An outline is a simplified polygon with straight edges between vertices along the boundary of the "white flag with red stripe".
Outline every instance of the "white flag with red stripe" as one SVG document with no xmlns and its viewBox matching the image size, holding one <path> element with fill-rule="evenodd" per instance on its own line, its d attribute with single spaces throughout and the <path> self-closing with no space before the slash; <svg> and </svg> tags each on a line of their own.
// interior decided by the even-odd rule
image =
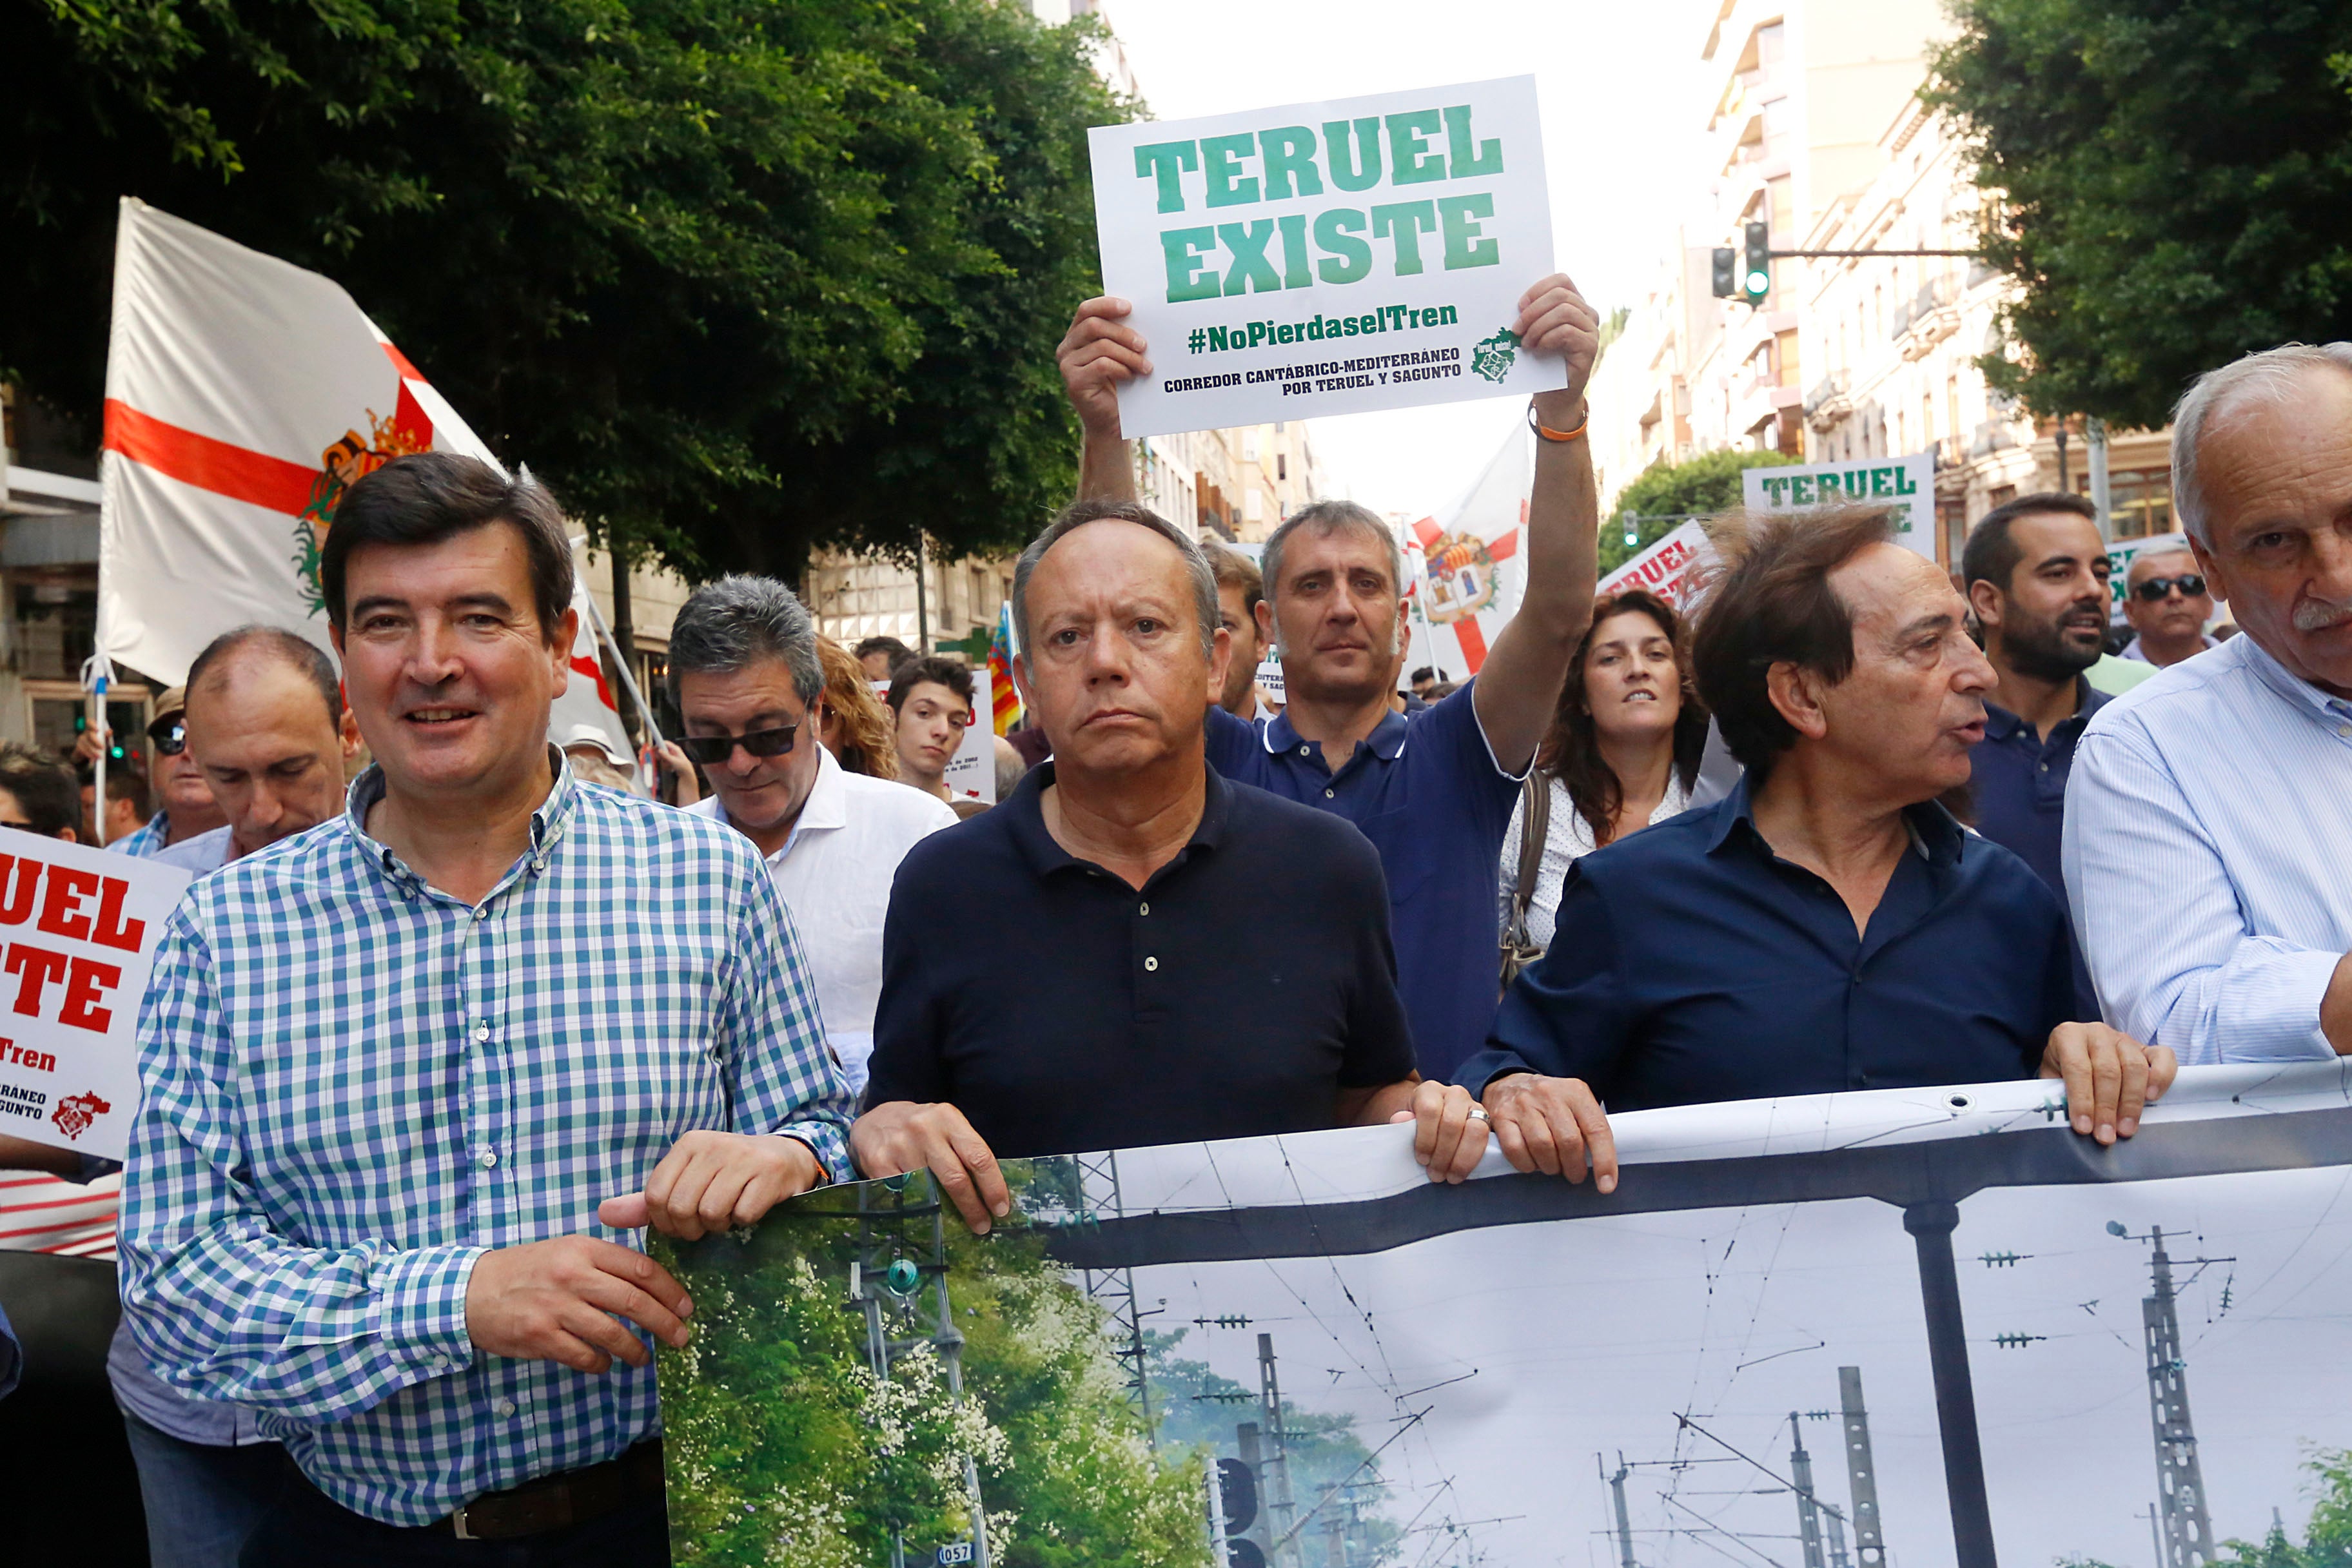
<svg viewBox="0 0 2352 1568">
<path fill-rule="evenodd" d="M 319 551 L 343 490 L 365 474 L 403 453 L 444 449 L 497 461 L 455 411 L 336 283 L 127 198 L 121 201 L 106 391 L 97 643 L 104 657 L 174 685 L 207 642 L 225 630 L 253 621 L 297 630 L 332 653 L 318 574 Z M 597 722 L 625 752 L 628 742 L 601 671 L 583 574 L 573 588 L 581 622 L 572 658 L 573 679 L 553 705 L 552 731 Z"/>
<path fill-rule="evenodd" d="M 1429 649 L 1425 658 L 1417 647 L 1409 657 L 1409 669 L 1427 663 L 1457 680 L 1479 671 L 1491 642 L 1518 607 L 1524 590 L 1524 535 L 1533 481 L 1533 433 L 1517 424 L 1475 484 L 1441 521 L 1427 517 L 1411 526 L 1411 537 L 1419 545 L 1423 563 L 1414 596 L 1428 626 Z"/>
</svg>

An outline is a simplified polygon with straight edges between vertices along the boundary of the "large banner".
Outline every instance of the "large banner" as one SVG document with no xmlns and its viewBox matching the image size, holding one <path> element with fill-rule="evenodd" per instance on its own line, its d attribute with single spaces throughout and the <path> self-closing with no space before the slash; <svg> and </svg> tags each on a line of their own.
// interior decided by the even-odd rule
<svg viewBox="0 0 2352 1568">
<path fill-rule="evenodd" d="M 119 1161 L 123 1159 L 140 1097 L 135 1020 L 163 927 L 192 877 L 182 869 L 24 833 L 6 833 L 0 861 L 0 994 L 9 1004 L 0 1022 L 0 1133 Z"/>
<path fill-rule="evenodd" d="M 2069 1131 L 2056 1086 L 2032 1081 L 1685 1109 L 1616 1117 L 1624 1173 L 1613 1195 L 1487 1162 L 1465 1185 L 1432 1186 L 1410 1158 L 1410 1129 L 1376 1129 L 1010 1163 L 1016 1213 L 980 1240 L 940 1212 L 927 1177 L 824 1190 L 778 1210 L 758 1227 L 663 1251 L 695 1300 L 692 1345 L 659 1357 L 674 1552 L 678 1563 L 1548 1564 L 1776 1568 L 2199 1567 L 2281 1531 L 2293 1542 L 2352 1511 L 2352 1403 L 2344 1305 L 2352 1289 L 2352 1068 L 2336 1062 L 2190 1070 L 2133 1139 L 2105 1151 Z"/>
<path fill-rule="evenodd" d="M 448 449 L 498 461 L 453 409 L 338 284 L 125 197 L 121 207 L 106 390 L 97 639 L 100 654 L 175 685 L 215 635 L 253 621 L 298 631 L 332 655 L 318 562 L 341 495 L 362 477 L 403 453 Z M 579 722 L 600 724 L 625 755 L 630 745 L 603 678 L 584 574 L 575 577 L 574 606 L 581 612 L 568 689 L 554 701 L 551 729 L 559 735 Z"/>
<path fill-rule="evenodd" d="M 1798 466 L 1750 468 L 1742 471 L 1743 504 L 1751 510 L 1783 510 L 1853 503 L 1885 503 L 1892 510 L 1898 542 L 1931 559 L 1935 558 L 1934 453 L 1925 452 L 1905 457 Z"/>
<path fill-rule="evenodd" d="M 1122 384 L 1118 402 L 1127 437 L 1542 391 L 1565 386 L 1564 362 L 1533 360 L 1510 333 L 1521 293 L 1553 268 L 1548 193 L 1533 77 L 1275 108 L 1189 121 L 1098 127 L 1088 132 L 1105 289 L 1133 304 L 1132 324 L 1149 341 L 1155 374 Z"/>
</svg>

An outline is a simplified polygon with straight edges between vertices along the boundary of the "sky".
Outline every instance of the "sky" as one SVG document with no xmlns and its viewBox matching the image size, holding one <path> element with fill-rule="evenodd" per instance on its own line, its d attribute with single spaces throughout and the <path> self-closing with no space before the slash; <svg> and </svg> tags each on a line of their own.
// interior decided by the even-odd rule
<svg viewBox="0 0 2352 1568">
<path fill-rule="evenodd" d="M 1704 91 L 1697 57 L 1713 8 L 1699 0 L 1465 0 L 1442 8 L 1382 0 L 1106 0 L 1104 14 L 1124 44 L 1154 118 L 1175 119 L 1530 73 L 1537 77 L 1552 206 L 1555 259 L 1602 312 L 1636 299 L 1671 245 L 1683 208 L 1703 194 L 1691 187 Z M 1313 436 L 1334 489 L 1377 510 L 1423 515 L 1441 510 L 1473 482 L 1525 409 L 1517 397 L 1315 420 Z"/>
</svg>

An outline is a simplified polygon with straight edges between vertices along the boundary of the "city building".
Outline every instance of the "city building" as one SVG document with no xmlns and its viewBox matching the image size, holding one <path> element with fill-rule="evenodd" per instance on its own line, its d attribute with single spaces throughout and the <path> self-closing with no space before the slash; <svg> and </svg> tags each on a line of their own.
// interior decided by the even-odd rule
<svg viewBox="0 0 2352 1568">
<path fill-rule="evenodd" d="M 2038 489 L 2094 494 L 2093 443 L 2103 439 L 2110 534 L 2125 540 L 2169 531 L 2168 431 L 2095 433 L 2081 420 L 2038 422 L 1988 384 L 1977 360 L 2002 348 L 1997 316 L 2016 285 L 1969 256 L 1822 257 L 1772 261 L 1769 290 L 1759 304 L 1715 295 L 1711 259 L 1720 247 L 1741 252 L 1748 222 L 1766 222 L 1772 249 L 1818 251 L 1969 250 L 1986 198 L 1955 130 L 1917 100 L 1939 16 L 1927 0 L 1718 0 L 1698 56 L 1706 94 L 1702 163 L 1692 172 L 1705 196 L 1677 234 L 1595 372 L 1593 446 L 1604 512 L 1645 468 L 1729 447 L 1774 450 L 1813 462 L 1935 452 L 1938 560 L 1955 565 L 1968 527 L 1995 505 Z"/>
</svg>

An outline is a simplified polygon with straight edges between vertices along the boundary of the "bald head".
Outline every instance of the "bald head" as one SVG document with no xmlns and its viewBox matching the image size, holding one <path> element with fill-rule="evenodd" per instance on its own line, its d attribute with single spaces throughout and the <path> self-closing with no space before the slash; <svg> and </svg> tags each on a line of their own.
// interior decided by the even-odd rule
<svg viewBox="0 0 2352 1568">
<path fill-rule="evenodd" d="M 230 825 L 232 859 L 331 818 L 341 806 L 345 762 L 356 752 L 357 734 L 344 711 L 331 661 L 308 640 L 276 627 L 246 627 L 214 641 L 190 668 L 186 717 L 188 748 Z"/>
</svg>

